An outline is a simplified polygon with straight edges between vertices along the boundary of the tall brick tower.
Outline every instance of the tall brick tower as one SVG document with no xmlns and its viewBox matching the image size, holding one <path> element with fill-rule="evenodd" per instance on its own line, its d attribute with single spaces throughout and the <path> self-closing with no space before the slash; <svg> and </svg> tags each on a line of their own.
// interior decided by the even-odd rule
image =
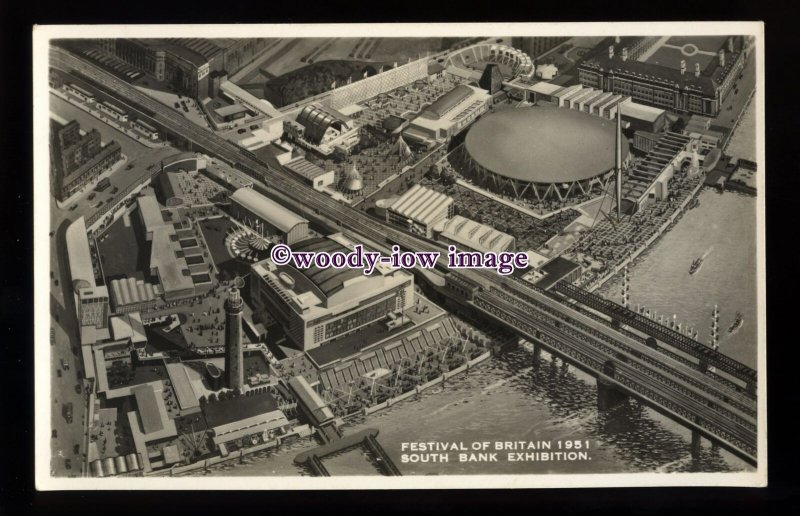
<svg viewBox="0 0 800 516">
<path fill-rule="evenodd" d="M 243 302 L 238 288 L 232 287 L 228 293 L 228 298 L 224 304 L 226 316 L 225 339 L 225 387 L 232 389 L 242 389 L 243 385 L 243 360 L 242 337 L 242 321 Z"/>
</svg>

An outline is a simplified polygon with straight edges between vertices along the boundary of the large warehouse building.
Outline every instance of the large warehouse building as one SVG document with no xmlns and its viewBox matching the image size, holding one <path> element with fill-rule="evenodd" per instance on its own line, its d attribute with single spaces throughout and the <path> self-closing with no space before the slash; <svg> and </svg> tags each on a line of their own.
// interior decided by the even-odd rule
<svg viewBox="0 0 800 516">
<path fill-rule="evenodd" d="M 429 238 L 433 236 L 434 227 L 453 215 L 453 208 L 454 200 L 446 195 L 431 189 L 418 185 L 414 185 L 390 205 L 387 212 L 387 220 L 413 233 L 423 235 Z"/>
<path fill-rule="evenodd" d="M 250 292 L 255 311 L 266 310 L 278 321 L 291 340 L 299 349 L 306 350 L 315 348 L 350 334 L 367 325 L 384 319 L 391 314 L 411 308 L 414 300 L 413 276 L 405 271 L 380 264 L 370 276 L 365 275 L 361 269 L 345 268 L 320 268 L 313 266 L 301 270 L 290 265 L 278 266 L 269 258 L 252 265 Z M 339 234 L 332 236 L 308 239 L 292 246 L 293 252 L 304 252 L 349 253 L 355 245 Z"/>
<path fill-rule="evenodd" d="M 490 189 L 519 198 L 563 200 L 571 196 L 588 193 L 596 186 L 604 187 L 613 174 L 615 163 L 615 122 L 582 112 L 546 106 L 501 111 L 484 117 L 471 128 L 465 140 L 465 157 L 468 173 L 477 177 Z M 622 161 L 628 160 L 629 150 L 627 140 L 622 140 Z"/>
<path fill-rule="evenodd" d="M 234 217 L 251 227 L 256 228 L 266 234 L 271 233 L 279 236 L 284 243 L 291 245 L 308 237 L 309 232 L 308 221 L 277 203 L 250 188 L 240 188 L 230 196 L 231 204 L 231 211 Z"/>
<path fill-rule="evenodd" d="M 483 89 L 469 85 L 461 84 L 443 95 L 422 111 L 410 124 L 403 134 L 410 141 L 429 146 L 438 141 L 443 141 L 453 137 L 488 110 L 491 104 L 491 95 Z"/>
</svg>

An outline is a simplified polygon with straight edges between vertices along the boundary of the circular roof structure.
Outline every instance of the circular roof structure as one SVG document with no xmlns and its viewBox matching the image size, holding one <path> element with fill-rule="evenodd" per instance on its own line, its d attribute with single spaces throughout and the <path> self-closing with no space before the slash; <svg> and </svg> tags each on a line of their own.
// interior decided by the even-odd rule
<svg viewBox="0 0 800 516">
<path fill-rule="evenodd" d="M 615 121 L 569 109 L 545 106 L 509 109 L 484 116 L 468 132 L 465 143 L 467 152 L 477 164 L 494 173 L 508 178 L 535 183 L 559 183 L 585 180 L 602 174 L 615 167 Z M 627 139 L 622 140 L 622 161 L 627 158 L 629 151 Z"/>
</svg>

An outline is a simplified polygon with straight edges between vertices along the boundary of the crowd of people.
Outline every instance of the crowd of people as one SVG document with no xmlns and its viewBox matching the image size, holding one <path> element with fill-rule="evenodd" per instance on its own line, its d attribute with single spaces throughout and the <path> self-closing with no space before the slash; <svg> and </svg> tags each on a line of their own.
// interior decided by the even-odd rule
<svg viewBox="0 0 800 516">
<path fill-rule="evenodd" d="M 682 177 L 676 176 L 669 184 L 670 193 L 667 199 L 649 203 L 633 215 L 623 217 L 621 221 L 599 216 L 596 224 L 582 233 L 565 255 L 584 265 L 595 264 L 585 272 L 580 281 L 581 285 L 588 285 L 604 276 L 607 271 L 611 270 L 639 249 L 650 239 L 661 232 L 664 226 L 675 212 L 679 210 L 683 202 L 696 191 L 699 182 L 703 180 L 703 176 Z"/>
<path fill-rule="evenodd" d="M 453 198 L 456 213 L 477 222 L 489 225 L 500 231 L 513 236 L 516 240 L 517 249 L 538 250 L 580 216 L 578 212 L 571 210 L 565 210 L 544 219 L 539 219 L 525 215 L 513 207 L 502 203 L 456 183 L 445 184 L 442 180 L 426 179 L 422 184 L 428 187 L 441 192 Z"/>
</svg>

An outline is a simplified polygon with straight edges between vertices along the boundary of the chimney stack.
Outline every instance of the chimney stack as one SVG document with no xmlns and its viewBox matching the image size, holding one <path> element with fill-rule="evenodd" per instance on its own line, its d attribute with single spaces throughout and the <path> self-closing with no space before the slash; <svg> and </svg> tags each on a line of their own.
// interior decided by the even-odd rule
<svg viewBox="0 0 800 516">
<path fill-rule="evenodd" d="M 622 59 L 623 61 L 627 61 L 628 57 L 628 51 L 627 47 L 624 47 L 622 50 Z"/>
<path fill-rule="evenodd" d="M 609 54 L 609 59 L 612 59 L 614 56 L 614 46 L 610 44 L 608 52 Z"/>
<path fill-rule="evenodd" d="M 681 60 L 680 65 L 680 71 L 681 75 L 684 75 L 686 71 L 686 62 L 685 60 Z"/>
<path fill-rule="evenodd" d="M 695 63 L 695 77 L 700 77 L 701 69 L 700 70 L 700 65 L 699 63 Z"/>
<path fill-rule="evenodd" d="M 724 49 L 720 49 L 718 53 L 719 59 L 719 65 L 722 67 L 726 66 L 725 65 L 725 51 Z"/>
</svg>

